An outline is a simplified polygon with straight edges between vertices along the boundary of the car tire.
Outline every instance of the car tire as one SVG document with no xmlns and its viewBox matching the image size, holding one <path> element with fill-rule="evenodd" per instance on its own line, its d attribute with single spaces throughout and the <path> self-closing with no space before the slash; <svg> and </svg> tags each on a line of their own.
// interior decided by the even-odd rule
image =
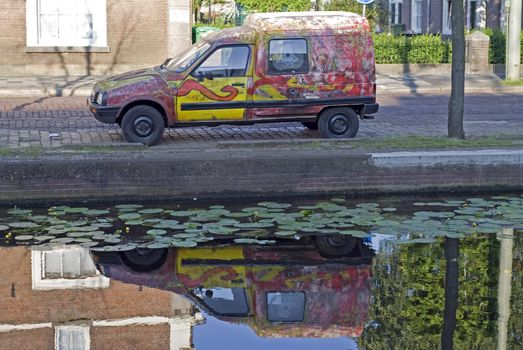
<svg viewBox="0 0 523 350">
<path fill-rule="evenodd" d="M 319 119 L 318 126 L 321 136 L 325 138 L 352 138 L 356 136 L 359 128 L 359 119 L 357 114 L 352 108 L 331 108 L 321 113 Z"/>
<path fill-rule="evenodd" d="M 314 122 L 301 122 L 302 125 L 311 130 L 317 130 L 318 128 L 318 124 L 315 120 Z"/>
<path fill-rule="evenodd" d="M 319 253 L 323 256 L 329 258 L 334 258 L 346 256 L 352 252 L 356 246 L 358 239 L 355 237 L 344 235 L 320 235 L 316 237 L 316 241 Z"/>
<path fill-rule="evenodd" d="M 165 127 L 165 122 L 161 113 L 153 107 L 144 105 L 139 105 L 128 110 L 123 117 L 121 123 L 122 133 L 125 140 L 129 142 L 140 143 L 147 145 L 154 145 L 159 142 L 163 134 Z"/>
<path fill-rule="evenodd" d="M 120 252 L 122 260 L 127 267 L 134 271 L 142 272 L 146 272 L 155 270 L 161 267 L 165 263 L 167 256 L 168 250 L 164 248 L 160 249 L 136 248 L 136 249 Z"/>
</svg>

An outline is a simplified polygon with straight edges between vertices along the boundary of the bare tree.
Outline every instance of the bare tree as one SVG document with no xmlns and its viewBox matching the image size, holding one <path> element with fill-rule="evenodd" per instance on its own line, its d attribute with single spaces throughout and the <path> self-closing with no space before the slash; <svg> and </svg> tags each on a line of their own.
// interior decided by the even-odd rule
<svg viewBox="0 0 523 350">
<path fill-rule="evenodd" d="M 448 136 L 453 138 L 462 139 L 466 138 L 463 126 L 464 102 L 465 59 L 464 17 L 464 7 L 463 0 L 451 0 L 452 43 L 452 64 L 451 87 L 451 94 L 449 102 L 448 115 Z"/>
</svg>

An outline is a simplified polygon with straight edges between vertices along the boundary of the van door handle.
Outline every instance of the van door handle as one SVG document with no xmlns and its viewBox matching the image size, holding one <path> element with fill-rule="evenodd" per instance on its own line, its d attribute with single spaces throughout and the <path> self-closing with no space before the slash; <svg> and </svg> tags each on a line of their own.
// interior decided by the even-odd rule
<svg viewBox="0 0 523 350">
<path fill-rule="evenodd" d="M 232 83 L 231 85 L 234 87 L 245 87 L 245 84 L 243 83 Z"/>
</svg>

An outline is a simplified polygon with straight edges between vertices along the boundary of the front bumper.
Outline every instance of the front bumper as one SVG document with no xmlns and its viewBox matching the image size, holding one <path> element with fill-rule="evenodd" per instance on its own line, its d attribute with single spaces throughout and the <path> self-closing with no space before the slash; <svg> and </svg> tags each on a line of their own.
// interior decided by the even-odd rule
<svg viewBox="0 0 523 350">
<path fill-rule="evenodd" d="M 103 123 L 112 124 L 116 123 L 120 106 L 101 106 L 97 104 L 93 104 L 90 100 L 87 101 L 89 110 L 94 116 L 97 120 Z"/>
</svg>

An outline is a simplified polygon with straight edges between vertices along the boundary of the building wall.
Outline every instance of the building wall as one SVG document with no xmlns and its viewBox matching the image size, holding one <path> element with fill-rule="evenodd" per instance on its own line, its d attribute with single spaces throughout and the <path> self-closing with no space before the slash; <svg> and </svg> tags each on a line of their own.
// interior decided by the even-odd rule
<svg viewBox="0 0 523 350">
<path fill-rule="evenodd" d="M 190 0 L 125 0 L 107 0 L 107 30 L 108 52 L 54 52 L 55 48 L 51 47 L 43 52 L 28 52 L 26 45 L 26 0 L 0 0 L 0 70 L 0 75 L 9 76 L 27 74 L 77 75 L 94 74 L 108 74 L 139 67 L 158 65 L 167 57 L 176 53 L 190 45 Z M 169 18 L 170 14 L 178 19 Z M 187 20 L 181 17 L 187 14 Z"/>
<path fill-rule="evenodd" d="M 90 325 L 90 340 L 92 349 L 169 349 L 171 330 L 168 322 L 144 322 L 140 325 L 120 325 L 106 326 L 93 324 L 93 321 L 118 320 L 140 317 L 163 317 L 163 319 L 192 319 L 193 309 L 189 301 L 170 292 L 111 280 L 108 288 L 88 289 L 32 290 L 31 251 L 25 247 L 0 247 L 0 260 L 7 263 L 0 272 L 0 343 L 0 350 L 25 349 L 54 349 L 54 326 L 75 323 Z M 10 325 L 38 325 L 39 329 L 6 330 Z M 185 339 L 191 339 L 188 332 Z"/>
</svg>

